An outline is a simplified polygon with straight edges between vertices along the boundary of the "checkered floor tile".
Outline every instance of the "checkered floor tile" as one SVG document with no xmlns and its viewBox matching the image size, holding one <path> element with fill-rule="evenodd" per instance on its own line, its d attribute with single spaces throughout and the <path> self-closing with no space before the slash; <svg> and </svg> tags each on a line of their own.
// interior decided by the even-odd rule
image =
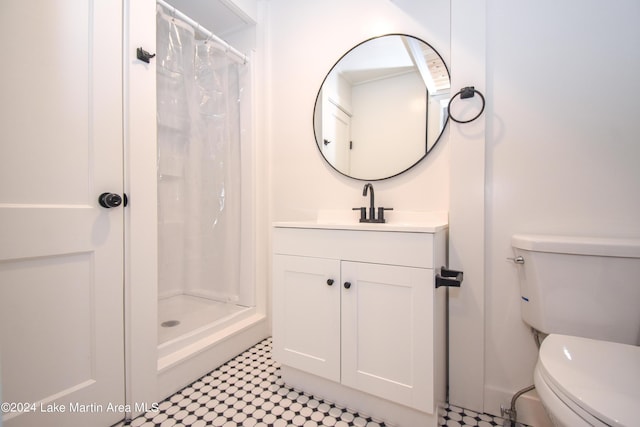
<svg viewBox="0 0 640 427">
<path fill-rule="evenodd" d="M 503 426 L 505 421 L 504 419 L 487 414 L 478 413 L 470 410 L 457 407 L 450 405 L 446 405 L 446 412 L 443 418 L 440 422 L 440 426 L 462 427 L 473 426 L 484 427 Z"/>
<path fill-rule="evenodd" d="M 158 411 L 144 414 L 123 426 L 142 427 L 222 426 L 227 427 L 277 427 L 294 426 L 311 427 L 320 426 L 351 427 L 386 427 L 383 422 L 288 387 L 284 384 L 279 375 L 279 365 L 271 359 L 271 340 L 269 337 L 160 403 Z M 485 427 L 502 425 L 502 419 L 450 406 L 441 422 L 441 426 L 474 426 Z"/>
</svg>

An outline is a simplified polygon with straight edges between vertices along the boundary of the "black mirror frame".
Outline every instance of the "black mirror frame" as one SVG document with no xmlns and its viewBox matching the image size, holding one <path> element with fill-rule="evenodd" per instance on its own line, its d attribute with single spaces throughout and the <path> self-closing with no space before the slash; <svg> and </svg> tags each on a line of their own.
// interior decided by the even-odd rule
<svg viewBox="0 0 640 427">
<path fill-rule="evenodd" d="M 341 56 L 328 71 L 321 84 L 315 100 L 312 118 L 312 127 L 317 149 L 325 162 L 333 169 L 340 174 L 346 177 L 360 181 L 380 181 L 392 178 L 402 174 L 408 171 L 417 165 L 431 153 L 441 139 L 447 128 L 449 121 L 449 115 L 447 111 L 445 122 L 438 136 L 430 148 L 428 146 L 425 135 L 425 145 L 427 145 L 424 155 L 411 165 L 405 169 L 399 172 L 389 176 L 380 178 L 360 178 L 351 176 L 339 170 L 330 162 L 325 157 L 320 147 L 321 143 L 317 138 L 316 123 L 316 111 L 323 86 L 329 75 L 335 68 L 342 59 L 355 49 L 365 43 L 382 37 L 393 36 L 401 36 L 413 38 L 423 43 L 432 49 L 442 61 L 450 81 L 451 77 L 448 67 L 444 59 L 436 49 L 430 44 L 418 37 L 403 33 L 389 33 L 369 38 L 355 45 Z"/>
</svg>

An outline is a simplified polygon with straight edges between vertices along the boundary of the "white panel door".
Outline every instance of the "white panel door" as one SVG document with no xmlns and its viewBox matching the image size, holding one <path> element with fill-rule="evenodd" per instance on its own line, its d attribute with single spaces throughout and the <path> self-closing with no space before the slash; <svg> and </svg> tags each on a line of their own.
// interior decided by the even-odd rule
<svg viewBox="0 0 640 427">
<path fill-rule="evenodd" d="M 124 389 L 123 310 L 123 207 L 103 208 L 98 203 L 98 196 L 104 192 L 123 193 L 122 108 L 122 4 L 121 0 L 43 0 L 39 1 L 3 0 L 0 4 L 0 51 L 2 55 L 0 87 L 0 341 L 3 401 L 13 404 L 10 412 L 3 413 L 4 427 L 33 426 L 106 426 L 123 419 Z"/>
<path fill-rule="evenodd" d="M 433 270 L 428 269 L 342 261 L 342 281 L 351 284 L 347 290 L 343 283 L 342 295 L 342 384 L 430 413 L 434 412 L 433 373 L 433 292 Z"/>
<path fill-rule="evenodd" d="M 339 260 L 283 255 L 274 255 L 273 268 L 273 345 L 274 359 L 283 364 L 338 382 L 340 378 L 340 266 Z"/>
<path fill-rule="evenodd" d="M 323 127 L 322 132 L 324 141 L 322 143 L 322 150 L 325 157 L 337 170 L 347 175 L 350 173 L 351 165 L 350 153 L 351 117 L 330 101 L 323 104 Z"/>
</svg>

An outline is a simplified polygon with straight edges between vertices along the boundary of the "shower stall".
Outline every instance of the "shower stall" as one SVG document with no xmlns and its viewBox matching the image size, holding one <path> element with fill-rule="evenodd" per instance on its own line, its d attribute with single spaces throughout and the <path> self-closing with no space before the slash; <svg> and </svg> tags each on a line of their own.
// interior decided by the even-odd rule
<svg viewBox="0 0 640 427">
<path fill-rule="evenodd" d="M 189 21 L 187 17 L 159 2 L 157 7 L 156 70 L 157 84 L 158 262 L 158 360 L 252 314 L 255 303 L 251 230 L 250 168 L 249 149 L 250 128 L 251 64 L 248 58 L 216 39 L 212 34 Z"/>
</svg>

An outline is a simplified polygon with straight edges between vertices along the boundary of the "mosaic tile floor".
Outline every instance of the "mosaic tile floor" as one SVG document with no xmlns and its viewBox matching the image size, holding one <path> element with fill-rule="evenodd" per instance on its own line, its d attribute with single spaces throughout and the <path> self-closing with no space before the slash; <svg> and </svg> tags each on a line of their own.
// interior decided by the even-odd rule
<svg viewBox="0 0 640 427">
<path fill-rule="evenodd" d="M 280 427 L 291 426 L 314 427 L 328 426 L 343 427 L 386 427 L 384 423 L 367 416 L 293 389 L 286 386 L 280 378 L 278 364 L 271 359 L 271 339 L 268 338 L 173 395 L 159 404 L 159 411 L 146 413 L 124 425 L 134 427 L 175 427 L 190 426 L 194 427 L 209 426 L 236 427 Z M 503 419 L 450 406 L 441 421 L 440 426 L 476 426 L 481 427 L 502 426 Z"/>
</svg>

